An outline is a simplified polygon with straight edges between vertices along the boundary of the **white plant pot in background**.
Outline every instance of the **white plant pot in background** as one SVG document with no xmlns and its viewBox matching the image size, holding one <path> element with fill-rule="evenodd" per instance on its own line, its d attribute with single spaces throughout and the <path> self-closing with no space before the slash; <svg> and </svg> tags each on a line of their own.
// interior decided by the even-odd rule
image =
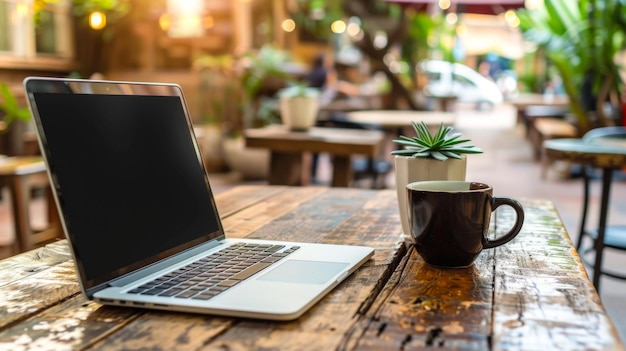
<svg viewBox="0 0 626 351">
<path fill-rule="evenodd" d="M 427 158 L 417 158 L 402 156 L 395 156 L 395 179 L 399 209 L 403 232 L 405 236 L 410 237 L 407 207 L 407 194 L 406 185 L 412 182 L 432 180 L 455 180 L 464 181 L 466 174 L 466 163 L 467 159 L 466 155 L 461 155 L 463 159 L 450 159 L 443 161 Z"/>
<path fill-rule="evenodd" d="M 306 130 L 314 126 L 316 122 L 316 119 L 319 108 L 318 96 L 297 96 L 295 97 L 280 97 L 280 109 L 282 122 L 292 130 Z"/>
<path fill-rule="evenodd" d="M 245 141 L 243 137 L 225 138 L 223 142 L 224 155 L 226 162 L 231 170 L 239 173 L 244 180 L 256 180 L 267 179 L 269 174 L 269 170 L 270 154 L 269 150 L 261 148 L 249 148 L 245 146 Z"/>
</svg>

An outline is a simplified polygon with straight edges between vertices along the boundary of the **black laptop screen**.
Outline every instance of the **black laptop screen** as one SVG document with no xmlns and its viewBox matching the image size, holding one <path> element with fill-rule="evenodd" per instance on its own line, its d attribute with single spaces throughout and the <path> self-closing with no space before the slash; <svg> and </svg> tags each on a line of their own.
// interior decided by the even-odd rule
<svg viewBox="0 0 626 351">
<path fill-rule="evenodd" d="M 68 233 L 71 238 L 79 269 L 90 286 L 171 254 L 220 235 L 222 231 L 209 186 L 194 145 L 181 99 L 175 96 L 110 95 L 34 93 L 40 126 L 44 132 L 42 139 L 47 151 L 48 164 L 57 183 L 57 192 Z"/>
</svg>

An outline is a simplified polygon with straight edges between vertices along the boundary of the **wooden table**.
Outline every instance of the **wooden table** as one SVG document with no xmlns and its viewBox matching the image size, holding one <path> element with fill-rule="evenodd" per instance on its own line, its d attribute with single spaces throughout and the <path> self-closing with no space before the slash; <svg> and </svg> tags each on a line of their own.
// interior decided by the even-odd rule
<svg viewBox="0 0 626 351">
<path fill-rule="evenodd" d="M 453 111 L 454 103 L 458 100 L 458 96 L 454 94 L 444 95 L 434 95 L 426 94 L 425 97 L 436 102 L 438 106 L 437 107 L 437 111 Z"/>
<path fill-rule="evenodd" d="M 391 141 L 401 135 L 411 136 L 415 136 L 415 132 L 410 123 L 423 121 L 427 126 L 433 135 L 442 123 L 446 126 L 454 126 L 456 119 L 456 114 L 452 112 L 436 111 L 395 110 L 370 110 L 368 111 L 361 111 L 347 112 L 346 117 L 349 121 L 376 125 L 383 129 L 386 133 L 386 141 L 385 152 L 390 152 L 395 149 L 404 148 L 399 144 L 393 144 Z"/>
<path fill-rule="evenodd" d="M 352 179 L 351 157 L 354 155 L 377 156 L 384 139 L 384 132 L 369 130 L 357 130 L 334 128 L 312 128 L 305 132 L 291 131 L 281 125 L 275 125 L 262 128 L 249 129 L 245 131 L 246 146 L 251 147 L 266 148 L 270 150 L 270 172 L 268 181 L 270 185 L 309 185 L 311 175 L 311 153 L 328 153 L 332 155 L 332 166 L 333 170 L 331 185 L 335 187 L 348 187 Z"/>
<path fill-rule="evenodd" d="M 531 93 L 523 93 L 506 100 L 511 104 L 518 109 L 523 109 L 529 106 L 556 106 L 565 107 L 569 106 L 569 98 L 565 95 L 556 95 L 552 96 L 548 95 Z"/>
<path fill-rule="evenodd" d="M 119 350 L 124 349 L 197 350 L 423 350 L 437 347 L 485 350 L 624 350 L 623 346 L 592 285 L 553 205 L 545 200 L 522 200 L 526 214 L 526 221 L 519 235 L 507 245 L 482 253 L 473 267 L 448 271 L 429 267 L 403 241 L 394 190 L 368 190 L 351 188 L 247 186 L 234 188 L 216 197 L 227 236 L 370 245 L 376 249 L 374 257 L 300 318 L 292 322 L 273 322 L 103 306 L 85 299 L 80 292 L 71 258 L 65 240 L 0 262 L 0 350 L 77 349 Z M 497 210 L 492 230 L 505 230 L 513 220 L 513 213 Z"/>
<path fill-rule="evenodd" d="M 456 120 L 456 114 L 452 112 L 434 111 L 393 110 L 371 110 L 367 111 L 359 111 L 349 112 L 345 115 L 348 120 L 361 123 L 365 123 L 377 125 L 386 130 L 393 132 L 396 136 L 402 133 L 402 130 L 407 127 L 411 128 L 411 122 L 418 122 L 423 121 L 432 130 L 436 130 L 442 123 L 447 126 L 453 126 Z"/>
<path fill-rule="evenodd" d="M 41 156 L 15 156 L 0 158 L 0 178 L 10 189 L 12 215 L 14 230 L 19 251 L 31 250 L 40 244 L 62 236 L 57 209 L 49 186 L 49 182 L 44 161 Z M 31 192 L 35 188 L 46 189 L 47 203 L 48 226 L 40 230 L 33 229 L 31 225 L 30 207 Z"/>
<path fill-rule="evenodd" d="M 574 162 L 602 169 L 603 171 L 599 221 L 598 228 L 598 236 L 595 242 L 595 256 L 593 282 L 595 287 L 599 289 L 600 276 L 599 272 L 602 266 L 603 255 L 602 254 L 605 235 L 607 224 L 607 217 L 610 198 L 610 192 L 614 170 L 626 167 L 626 140 L 621 144 L 612 144 L 608 142 L 602 143 L 593 143 L 587 142 L 582 139 L 565 138 L 544 141 L 544 146 L 545 156 L 552 160 L 562 160 Z"/>
<path fill-rule="evenodd" d="M 517 111 L 517 118 L 519 122 L 523 122 L 528 131 L 528 121 L 525 115 L 527 109 L 531 109 L 546 110 L 542 113 L 554 114 L 556 110 L 560 115 L 563 109 L 569 107 L 569 98 L 565 95 L 548 95 L 532 93 L 523 93 L 506 100 L 506 102 L 512 105 Z"/>
</svg>

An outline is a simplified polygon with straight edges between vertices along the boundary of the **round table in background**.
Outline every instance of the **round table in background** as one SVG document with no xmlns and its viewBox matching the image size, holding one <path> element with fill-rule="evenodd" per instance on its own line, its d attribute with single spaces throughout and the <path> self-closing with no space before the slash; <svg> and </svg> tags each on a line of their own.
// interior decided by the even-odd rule
<svg viewBox="0 0 626 351">
<path fill-rule="evenodd" d="M 553 160 L 561 160 L 574 162 L 586 166 L 602 169 L 602 189 L 600 211 L 597 238 L 594 243 L 596 252 L 594 268 L 593 281 L 595 287 L 598 288 L 601 274 L 603 245 L 607 226 L 607 216 L 610 197 L 610 192 L 614 171 L 622 169 L 626 166 L 626 139 L 616 138 L 610 138 L 595 140 L 591 142 L 580 139 L 566 139 L 554 139 L 545 141 L 543 145 L 547 157 Z"/>
</svg>

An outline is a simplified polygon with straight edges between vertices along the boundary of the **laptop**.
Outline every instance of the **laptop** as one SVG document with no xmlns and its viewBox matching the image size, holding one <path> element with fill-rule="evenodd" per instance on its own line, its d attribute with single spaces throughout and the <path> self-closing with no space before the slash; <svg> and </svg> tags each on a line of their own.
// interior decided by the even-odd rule
<svg viewBox="0 0 626 351">
<path fill-rule="evenodd" d="M 83 293 L 89 298 L 102 304 L 272 320 L 292 320 L 299 317 L 373 255 L 373 249 L 365 246 L 286 242 L 226 238 L 181 88 L 174 84 L 27 77 L 23 83 L 65 234 L 70 245 Z"/>
</svg>

